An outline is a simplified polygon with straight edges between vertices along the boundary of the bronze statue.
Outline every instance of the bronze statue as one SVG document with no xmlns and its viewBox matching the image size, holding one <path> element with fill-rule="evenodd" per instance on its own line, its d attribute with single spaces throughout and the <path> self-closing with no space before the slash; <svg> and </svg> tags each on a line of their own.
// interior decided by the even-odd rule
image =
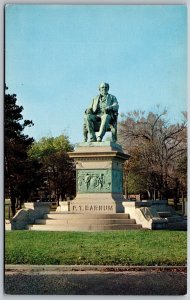
<svg viewBox="0 0 190 300">
<path fill-rule="evenodd" d="M 99 87 L 100 95 L 94 97 L 90 106 L 86 109 L 84 119 L 84 141 L 86 142 L 88 138 L 88 134 L 89 132 L 91 142 L 97 142 L 95 141 L 101 142 L 106 131 L 111 131 L 112 135 L 112 141 L 117 142 L 117 122 L 118 110 L 119 106 L 116 97 L 108 93 L 109 87 L 109 83 L 101 83 Z M 96 131 L 97 133 L 97 138 L 96 135 Z"/>
</svg>

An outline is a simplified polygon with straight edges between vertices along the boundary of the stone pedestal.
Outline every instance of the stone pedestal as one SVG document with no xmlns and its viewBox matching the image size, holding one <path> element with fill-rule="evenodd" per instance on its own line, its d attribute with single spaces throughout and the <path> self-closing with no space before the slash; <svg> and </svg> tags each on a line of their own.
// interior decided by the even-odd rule
<svg viewBox="0 0 190 300">
<path fill-rule="evenodd" d="M 122 204 L 125 200 L 123 196 L 123 162 L 128 159 L 129 155 L 124 154 L 121 145 L 111 142 L 87 142 L 79 144 L 74 152 L 70 152 L 69 156 L 75 160 L 76 164 L 76 198 L 70 202 L 70 212 L 77 213 L 109 213 L 124 212 L 124 208 Z"/>
</svg>

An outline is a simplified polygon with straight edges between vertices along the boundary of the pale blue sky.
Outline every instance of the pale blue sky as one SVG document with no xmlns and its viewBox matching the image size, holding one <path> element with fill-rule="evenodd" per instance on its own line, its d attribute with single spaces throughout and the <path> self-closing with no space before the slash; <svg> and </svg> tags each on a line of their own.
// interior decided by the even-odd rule
<svg viewBox="0 0 190 300">
<path fill-rule="evenodd" d="M 181 111 L 186 110 L 187 100 L 187 15 L 186 6 L 180 5 L 94 5 L 22 5 L 15 4 L 6 6 L 5 15 L 5 78 L 10 93 L 16 93 L 18 98 L 18 104 L 24 107 L 23 118 L 32 119 L 35 125 L 25 132 L 37 140 L 44 136 L 57 136 L 63 133 L 67 133 L 72 143 L 83 141 L 82 133 L 83 113 L 86 107 L 90 104 L 92 97 L 98 94 L 98 84 L 103 81 L 110 83 L 110 93 L 117 97 L 120 107 L 119 112 L 124 113 L 134 110 L 155 110 L 158 103 L 162 109 L 167 108 L 171 122 L 181 120 Z"/>
</svg>

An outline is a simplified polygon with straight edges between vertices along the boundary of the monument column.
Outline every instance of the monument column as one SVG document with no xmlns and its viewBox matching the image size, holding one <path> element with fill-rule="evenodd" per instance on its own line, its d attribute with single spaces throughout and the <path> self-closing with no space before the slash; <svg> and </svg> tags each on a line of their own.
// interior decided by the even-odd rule
<svg viewBox="0 0 190 300">
<path fill-rule="evenodd" d="M 124 212 L 124 207 L 121 203 L 126 200 L 123 196 L 123 162 L 128 159 L 130 155 L 124 154 L 121 146 L 114 142 L 105 142 L 85 142 L 78 145 L 74 152 L 70 152 L 69 156 L 75 160 L 76 164 L 76 198 L 70 202 L 70 211 L 73 213 L 119 213 Z"/>
</svg>

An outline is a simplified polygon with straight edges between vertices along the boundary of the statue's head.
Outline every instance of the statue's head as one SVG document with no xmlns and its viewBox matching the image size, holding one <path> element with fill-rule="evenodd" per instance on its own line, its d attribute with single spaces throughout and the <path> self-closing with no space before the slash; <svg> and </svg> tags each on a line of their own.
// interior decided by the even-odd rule
<svg viewBox="0 0 190 300">
<path fill-rule="evenodd" d="M 99 90 L 101 95 L 107 95 L 108 93 L 109 88 L 109 84 L 104 82 L 102 82 L 99 86 Z"/>
</svg>

